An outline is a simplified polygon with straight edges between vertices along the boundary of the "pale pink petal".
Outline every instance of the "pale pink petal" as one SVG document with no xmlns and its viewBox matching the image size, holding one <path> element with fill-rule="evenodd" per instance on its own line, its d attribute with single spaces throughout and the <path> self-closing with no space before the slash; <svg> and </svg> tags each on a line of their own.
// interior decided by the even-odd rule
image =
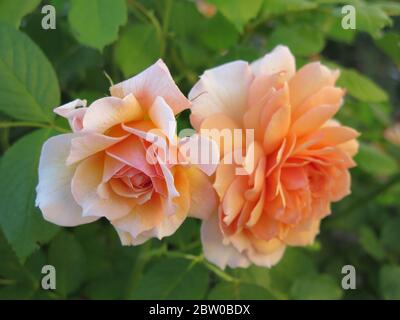
<svg viewBox="0 0 400 320">
<path fill-rule="evenodd" d="M 251 68 L 254 74 L 257 76 L 265 74 L 270 75 L 280 72 L 284 72 L 286 80 L 290 79 L 295 74 L 296 70 L 295 59 L 287 46 L 279 45 L 270 52 L 263 57 L 256 61 L 251 64 Z"/>
<path fill-rule="evenodd" d="M 110 147 L 106 150 L 106 154 L 111 157 L 115 159 L 139 170 L 143 172 L 147 175 L 151 177 L 155 176 L 156 174 L 155 170 L 153 165 L 148 163 L 146 156 L 146 151 L 142 143 L 138 137 L 130 136 L 123 141 Z"/>
<path fill-rule="evenodd" d="M 210 215 L 217 212 L 218 199 L 215 191 L 208 177 L 197 168 L 192 167 L 184 170 L 187 177 L 190 182 L 190 206 L 189 215 L 196 218 L 203 219 L 208 219 Z"/>
<path fill-rule="evenodd" d="M 55 113 L 67 119 L 68 119 L 71 129 L 75 132 L 81 131 L 83 127 L 82 120 L 87 110 L 86 105 L 87 104 L 86 100 L 77 99 L 73 101 L 58 107 L 54 109 Z"/>
<path fill-rule="evenodd" d="M 232 118 L 225 114 L 221 113 L 216 113 L 203 120 L 199 129 L 201 135 L 207 137 L 211 139 L 216 143 L 219 148 L 219 152 L 221 156 L 222 156 L 233 151 L 233 149 L 240 147 L 244 144 L 244 140 L 242 136 L 243 132 L 239 123 L 236 123 Z"/>
<path fill-rule="evenodd" d="M 150 230 L 157 226 L 161 221 L 163 217 L 163 204 L 162 200 L 159 195 L 154 195 L 152 199 L 144 204 L 143 205 L 139 205 L 131 209 L 130 213 L 120 217 L 112 221 L 113 226 L 119 231 L 128 232 L 132 238 L 137 238 L 141 234 L 146 231 Z"/>
<path fill-rule="evenodd" d="M 194 135 L 180 139 L 179 144 L 179 155 L 183 162 L 188 164 L 197 166 L 199 169 L 209 176 L 213 174 L 218 166 L 220 156 L 219 149 L 217 143 L 213 140 L 207 137 L 202 135 L 194 134 Z"/>
<path fill-rule="evenodd" d="M 235 267 L 248 267 L 250 264 L 250 262 L 246 256 L 238 251 L 232 244 L 229 244 L 225 241 L 221 231 L 218 224 L 217 214 L 213 214 L 210 218 L 202 222 L 201 231 L 201 239 L 203 247 L 204 254 L 206 259 L 220 267 L 221 269 L 225 269 L 226 266 Z"/>
<path fill-rule="evenodd" d="M 75 200 L 83 209 L 83 216 L 90 216 L 105 217 L 111 220 L 119 218 L 129 213 L 135 203 L 117 195 L 105 184 L 102 192 L 108 193 L 106 198 L 100 196 L 98 192 L 98 188 L 102 182 L 104 155 L 95 155 L 88 158 L 78 165 L 72 180 L 71 189 Z"/>
<path fill-rule="evenodd" d="M 110 180 L 116 173 L 124 167 L 126 166 L 126 163 L 124 163 L 114 158 L 107 155 L 105 155 L 104 161 L 104 165 L 102 182 L 106 182 Z"/>
<path fill-rule="evenodd" d="M 112 96 L 122 98 L 131 93 L 137 98 L 141 106 L 148 109 L 154 102 L 157 96 L 163 97 L 168 104 L 176 114 L 189 107 L 190 103 L 176 85 L 165 63 L 161 59 L 137 75 L 131 78 L 113 86 L 110 89 Z"/>
<path fill-rule="evenodd" d="M 106 149 L 120 142 L 129 136 L 128 135 L 120 137 L 112 137 L 93 132 L 82 132 L 81 134 L 74 136 L 71 142 L 70 152 L 67 159 L 67 164 L 72 164 L 82 160 L 90 156 Z"/>
<path fill-rule="evenodd" d="M 148 112 L 151 121 L 155 124 L 157 128 L 161 129 L 164 134 L 168 137 L 170 143 L 175 143 L 175 139 L 177 126 L 175 118 L 173 111 L 163 98 L 158 96 L 150 108 Z"/>
<path fill-rule="evenodd" d="M 241 61 L 236 61 L 205 71 L 198 82 L 193 87 L 189 94 L 189 98 L 192 103 L 191 111 L 197 118 L 196 123 L 210 116 L 217 113 L 222 113 L 228 116 L 238 123 L 241 123 L 243 115 L 246 109 L 247 97 L 247 92 L 253 78 L 250 68 L 247 62 Z"/>
<path fill-rule="evenodd" d="M 141 120 L 145 114 L 135 97 L 131 93 L 122 99 L 114 97 L 104 97 L 93 102 L 89 107 L 83 119 L 83 128 L 86 130 L 100 133 L 104 133 L 108 129 L 118 124 L 125 123 L 130 121 Z"/>
<path fill-rule="evenodd" d="M 214 184 L 214 187 L 219 196 L 220 197 L 224 197 L 223 196 L 228 188 L 235 178 L 236 176 L 236 169 L 234 165 L 232 165 L 233 153 L 234 152 L 231 153 L 226 155 L 221 161 L 217 168 L 216 172 L 216 176 Z"/>
<path fill-rule="evenodd" d="M 177 196 L 172 199 L 172 204 L 175 211 L 171 214 L 164 214 L 163 218 L 161 222 L 155 227 L 152 233 L 153 236 L 159 239 L 172 235 L 181 225 L 184 221 L 187 216 L 190 206 L 190 183 L 188 177 L 184 173 L 183 169 L 178 167 L 175 171 L 174 176 L 175 186 L 178 192 L 178 196 Z M 164 199 L 164 207 L 168 207 L 164 209 L 164 213 L 168 210 L 169 203 Z"/>
<path fill-rule="evenodd" d="M 75 171 L 76 167 L 75 165 L 66 166 L 66 161 L 71 143 L 71 141 L 75 136 L 75 134 L 64 134 L 53 137 L 46 141 L 43 146 L 39 164 L 39 182 L 36 189 L 37 193 L 36 204 L 41 210 L 45 219 L 53 223 L 63 226 L 74 226 L 91 222 L 97 220 L 97 216 L 82 216 L 82 208 L 77 204 L 72 195 L 71 190 L 71 181 Z"/>
<path fill-rule="evenodd" d="M 253 250 L 249 250 L 248 254 L 250 261 L 259 266 L 267 267 L 269 268 L 276 264 L 280 261 L 283 256 L 285 249 L 285 244 L 280 241 L 281 240 L 276 239 L 272 239 L 268 241 L 260 240 L 253 240 L 252 245 L 257 249 Z"/>
<path fill-rule="evenodd" d="M 244 193 L 247 187 L 247 176 L 237 176 L 228 188 L 222 200 L 223 211 L 224 215 L 223 220 L 225 224 L 229 225 L 237 216 L 240 212 L 245 202 Z"/>
</svg>

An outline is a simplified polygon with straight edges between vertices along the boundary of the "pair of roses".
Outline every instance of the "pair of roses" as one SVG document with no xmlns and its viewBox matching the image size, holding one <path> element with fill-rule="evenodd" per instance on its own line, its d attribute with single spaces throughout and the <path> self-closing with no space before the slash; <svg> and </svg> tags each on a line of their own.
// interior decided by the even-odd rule
<svg viewBox="0 0 400 320">
<path fill-rule="evenodd" d="M 154 237 L 161 239 L 174 233 L 188 216 L 202 219 L 201 238 L 206 258 L 220 267 L 245 267 L 251 264 L 270 267 L 281 259 L 286 246 L 302 246 L 312 243 L 318 232 L 321 219 L 330 213 L 330 203 L 339 200 L 350 193 L 350 178 L 349 169 L 355 165 L 352 159 L 357 151 L 356 131 L 331 119 L 343 103 L 344 90 L 334 86 L 340 72 L 331 70 L 317 62 L 309 63 L 296 71 L 295 60 L 287 47 L 278 46 L 270 53 L 250 64 L 244 61 L 234 61 L 206 71 L 192 89 L 188 100 L 175 84 L 166 65 L 160 60 L 136 76 L 110 88 L 111 96 L 98 99 L 87 108 L 85 101 L 76 100 L 55 109 L 56 113 L 68 119 L 73 132 L 52 137 L 44 144 L 40 160 L 36 202 L 47 221 L 63 226 L 73 226 L 93 222 L 103 216 L 113 225 L 124 245 L 138 245 Z M 181 150 L 191 141 L 209 141 L 210 148 L 218 153 L 219 162 L 201 163 L 193 161 Z M 191 109 L 190 122 L 198 133 L 188 139 L 177 139 L 175 115 L 187 108 Z M 254 139 L 245 144 L 237 145 L 233 139 L 219 139 L 208 133 L 218 131 L 232 132 L 252 130 Z M 163 161 L 156 151 L 150 162 L 148 155 L 156 144 L 157 149 L 168 153 L 171 148 L 178 153 L 177 161 Z M 225 161 L 236 157 L 237 152 L 242 155 L 239 161 Z"/>
</svg>

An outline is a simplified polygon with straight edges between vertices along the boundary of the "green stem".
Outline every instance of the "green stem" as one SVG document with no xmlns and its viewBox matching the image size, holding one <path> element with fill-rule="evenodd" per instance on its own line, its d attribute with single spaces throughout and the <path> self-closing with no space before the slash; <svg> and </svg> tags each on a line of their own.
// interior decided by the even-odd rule
<svg viewBox="0 0 400 320">
<path fill-rule="evenodd" d="M 140 13 L 153 25 L 155 29 L 161 45 L 161 56 L 163 55 L 163 51 L 165 51 L 165 40 L 163 35 L 163 31 L 161 26 L 153 11 L 149 10 L 144 6 L 138 2 L 137 2 L 133 0 L 129 0 L 129 2 L 128 2 L 132 7 L 132 8 Z"/>
<path fill-rule="evenodd" d="M 205 260 L 203 255 L 199 255 L 197 256 L 195 255 L 178 252 L 167 251 L 164 255 L 171 257 L 181 258 L 192 261 L 197 263 L 201 263 L 208 269 L 216 275 L 223 280 L 230 282 L 237 282 L 240 280 L 233 277 L 227 273 L 212 264 Z"/>
<path fill-rule="evenodd" d="M 45 128 L 49 128 L 63 133 L 67 133 L 70 132 L 69 130 L 49 123 L 32 122 L 24 121 L 20 121 L 16 122 L 0 122 L 0 128 L 22 127 L 28 127 Z"/>
<path fill-rule="evenodd" d="M 173 1 L 171 0 L 166 0 L 166 4 L 162 23 L 162 40 L 161 57 L 164 58 L 167 48 L 167 41 L 169 28 L 170 20 L 172 5 Z"/>
</svg>

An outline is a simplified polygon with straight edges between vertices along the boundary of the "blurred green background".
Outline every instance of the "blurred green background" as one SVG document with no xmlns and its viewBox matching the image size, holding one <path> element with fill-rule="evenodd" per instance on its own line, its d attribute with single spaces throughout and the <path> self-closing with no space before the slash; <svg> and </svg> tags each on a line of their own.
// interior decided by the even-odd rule
<svg viewBox="0 0 400 320">
<path fill-rule="evenodd" d="M 0 0 L 0 299 L 45 299 L 315 299 L 400 299 L 400 127 L 395 125 L 400 119 L 400 3 L 396 1 L 350 0 L 209 0 L 205 1 L 173 0 Z M 342 69 L 339 85 L 347 89 L 347 98 L 337 118 L 344 124 L 355 128 L 362 133 L 360 151 L 356 158 L 359 166 L 352 170 L 352 195 L 333 206 L 333 214 L 325 219 L 316 243 L 309 247 L 288 249 L 282 261 L 271 269 L 255 267 L 222 271 L 203 260 L 199 234 L 199 221 L 188 219 L 175 235 L 162 241 L 154 240 L 138 247 L 122 247 L 113 228 L 103 221 L 75 228 L 60 228 L 45 222 L 34 203 L 38 160 L 42 143 L 50 136 L 67 131 L 67 123 L 52 113 L 53 107 L 79 97 L 90 101 L 108 95 L 109 77 L 116 83 L 141 71 L 160 57 L 166 62 L 179 87 L 186 94 L 205 69 L 236 59 L 255 60 L 278 44 L 288 45 L 297 58 L 297 68 L 310 61 L 321 60 L 328 65 Z M 40 288 L 41 269 L 44 264 L 53 264 L 57 271 L 57 290 L 47 291 Z M 357 290 L 341 290 L 342 266 L 349 264 L 356 268 Z M 45 4 L 52 4 L 56 10 L 56 30 L 45 30 L 40 26 L 44 15 L 40 11 Z M 340 26 L 343 16 L 341 9 L 347 3 L 356 8 L 356 30 L 345 30 Z M 179 129 L 190 126 L 187 111 L 178 116 Z"/>
</svg>

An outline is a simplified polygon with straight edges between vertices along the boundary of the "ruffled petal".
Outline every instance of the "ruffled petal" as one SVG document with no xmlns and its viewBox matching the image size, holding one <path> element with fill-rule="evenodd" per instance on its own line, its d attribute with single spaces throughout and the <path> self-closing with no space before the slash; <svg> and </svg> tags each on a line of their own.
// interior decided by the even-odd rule
<svg viewBox="0 0 400 320">
<path fill-rule="evenodd" d="M 43 146 L 39 164 L 39 182 L 36 189 L 37 193 L 36 204 L 41 210 L 45 219 L 58 225 L 65 226 L 74 226 L 92 222 L 99 218 L 96 216 L 83 216 L 81 207 L 77 204 L 72 195 L 71 190 L 71 181 L 76 168 L 74 165 L 69 166 L 65 165 L 72 139 L 75 137 L 75 134 L 64 134 L 53 137 L 46 141 Z"/>
</svg>

